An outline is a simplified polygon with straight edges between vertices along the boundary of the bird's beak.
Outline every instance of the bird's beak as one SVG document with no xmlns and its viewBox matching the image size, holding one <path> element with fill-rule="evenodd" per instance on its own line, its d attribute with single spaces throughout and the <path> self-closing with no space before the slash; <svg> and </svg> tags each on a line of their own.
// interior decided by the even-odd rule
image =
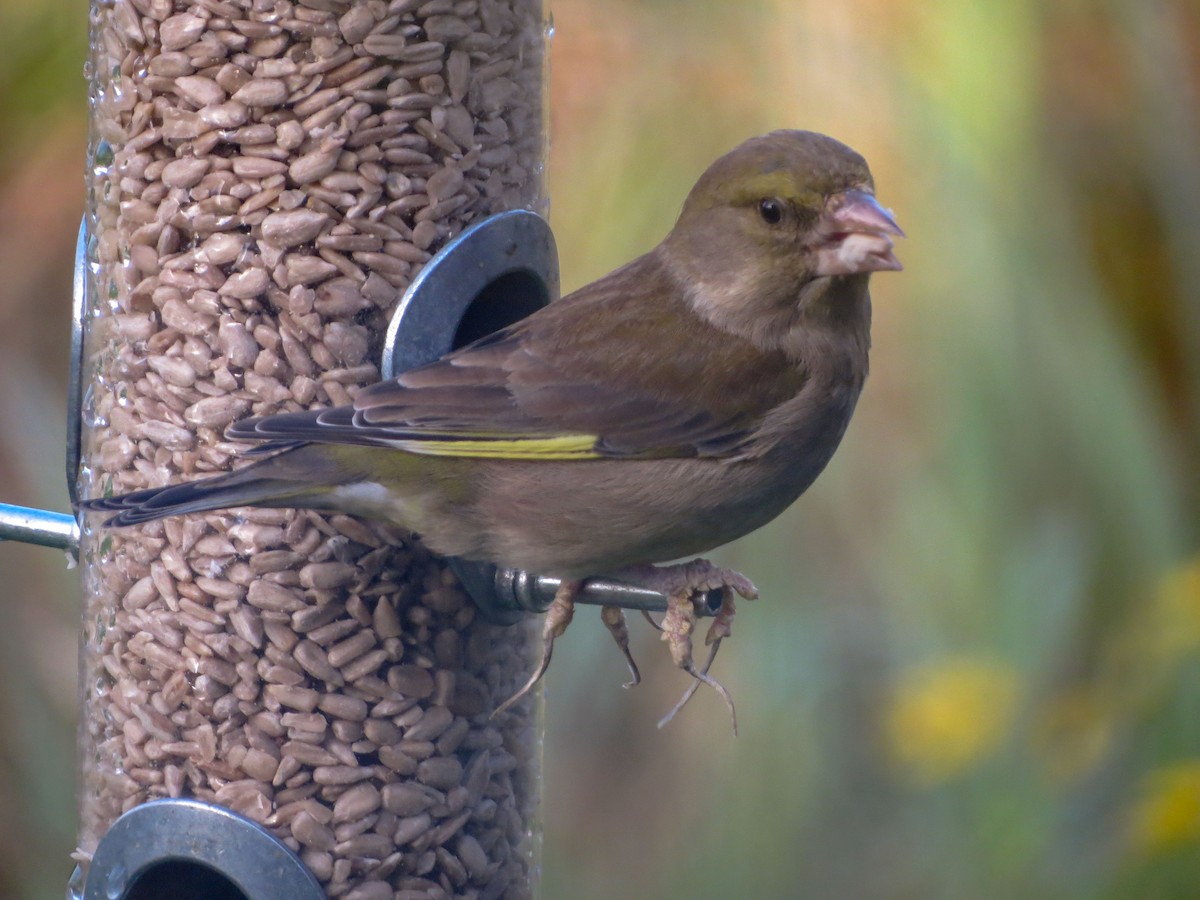
<svg viewBox="0 0 1200 900">
<path fill-rule="evenodd" d="M 903 237 L 904 233 L 894 220 L 891 213 L 880 205 L 872 194 L 858 189 L 851 189 L 829 196 L 818 224 L 820 239 L 817 249 L 817 262 L 816 273 L 820 275 L 843 275 L 885 270 L 899 270 L 903 267 L 893 252 L 893 237 Z"/>
</svg>

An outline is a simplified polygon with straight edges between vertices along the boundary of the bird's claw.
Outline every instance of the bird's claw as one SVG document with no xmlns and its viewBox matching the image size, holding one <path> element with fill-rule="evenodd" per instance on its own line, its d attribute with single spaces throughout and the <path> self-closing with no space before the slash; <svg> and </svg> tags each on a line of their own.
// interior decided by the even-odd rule
<svg viewBox="0 0 1200 900">
<path fill-rule="evenodd" d="M 726 586 L 722 591 L 722 602 L 706 634 L 705 645 L 712 645 L 719 642 L 723 639 L 732 635 L 732 622 L 736 613 L 734 597 L 734 591 Z"/>
<path fill-rule="evenodd" d="M 574 613 L 574 598 L 582 585 L 582 581 L 572 580 L 562 580 L 550 605 L 546 611 L 542 629 L 543 651 L 540 663 L 525 684 L 515 693 L 496 708 L 491 715 L 492 719 L 510 708 L 529 692 L 538 682 L 546 672 L 551 661 L 554 641 L 564 633 L 572 621 Z"/>
<path fill-rule="evenodd" d="M 732 592 L 726 589 L 722 612 L 729 606 L 730 612 L 721 629 L 723 633 L 712 639 L 717 622 L 710 628 L 709 635 L 710 653 L 702 669 L 696 669 L 692 654 L 692 634 L 695 628 L 697 599 L 703 592 L 668 598 L 668 610 L 662 622 L 662 639 L 668 642 L 672 658 L 676 665 L 695 679 L 678 702 L 657 724 L 660 729 L 666 726 L 688 702 L 702 683 L 715 690 L 725 702 L 730 712 L 733 734 L 737 734 L 736 708 L 730 693 L 719 681 L 708 674 L 724 637 L 728 635 L 728 619 L 732 617 Z"/>
<path fill-rule="evenodd" d="M 601 612 L 601 618 L 624 656 L 630 671 L 631 680 L 622 686 L 628 689 L 637 685 L 641 682 L 640 672 L 630 650 L 629 643 L 629 633 L 624 614 L 621 608 L 614 606 L 603 606 Z"/>
</svg>

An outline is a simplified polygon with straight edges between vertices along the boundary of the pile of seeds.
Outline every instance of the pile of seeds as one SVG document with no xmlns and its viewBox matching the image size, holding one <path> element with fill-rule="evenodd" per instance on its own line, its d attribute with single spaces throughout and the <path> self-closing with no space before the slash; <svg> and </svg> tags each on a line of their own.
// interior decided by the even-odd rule
<svg viewBox="0 0 1200 900">
<path fill-rule="evenodd" d="M 226 470 L 240 448 L 222 441 L 223 428 L 240 417 L 350 402 L 358 388 L 375 380 L 386 319 L 414 274 L 444 240 L 484 214 L 542 204 L 544 18 L 539 0 L 92 0 L 91 274 L 83 483 L 84 493 L 121 492 Z M 80 859 L 86 860 L 118 814 L 153 798 L 187 796 L 214 801 L 262 823 L 298 852 L 332 897 L 526 896 L 533 885 L 539 777 L 537 704 L 530 699 L 492 721 L 488 714 L 527 678 L 534 652 L 531 628 L 487 626 L 440 563 L 400 532 L 345 516 L 258 509 L 174 518 L 129 530 L 86 529 Z"/>
</svg>

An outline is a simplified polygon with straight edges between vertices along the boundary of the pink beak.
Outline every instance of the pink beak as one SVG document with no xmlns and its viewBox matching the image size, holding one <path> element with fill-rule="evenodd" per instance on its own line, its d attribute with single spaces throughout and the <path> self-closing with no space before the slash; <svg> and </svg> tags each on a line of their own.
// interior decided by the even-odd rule
<svg viewBox="0 0 1200 900">
<path fill-rule="evenodd" d="M 892 251 L 894 246 L 893 237 L 903 237 L 904 233 L 894 220 L 891 213 L 880 205 L 873 195 L 863 190 L 851 189 L 833 195 L 828 198 L 818 226 L 821 239 L 817 249 L 817 262 L 816 273 L 820 275 L 843 275 L 902 269 L 902 265 Z"/>
</svg>

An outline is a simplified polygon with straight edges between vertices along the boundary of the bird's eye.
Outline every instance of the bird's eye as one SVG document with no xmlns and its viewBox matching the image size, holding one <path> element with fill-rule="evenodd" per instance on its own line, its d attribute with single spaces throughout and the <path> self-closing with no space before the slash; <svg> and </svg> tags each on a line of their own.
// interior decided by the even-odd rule
<svg viewBox="0 0 1200 900">
<path fill-rule="evenodd" d="M 758 209 L 760 215 L 764 222 L 770 225 L 776 225 L 783 219 L 784 211 L 783 203 L 779 200 L 774 198 L 768 198 L 760 201 Z"/>
</svg>

